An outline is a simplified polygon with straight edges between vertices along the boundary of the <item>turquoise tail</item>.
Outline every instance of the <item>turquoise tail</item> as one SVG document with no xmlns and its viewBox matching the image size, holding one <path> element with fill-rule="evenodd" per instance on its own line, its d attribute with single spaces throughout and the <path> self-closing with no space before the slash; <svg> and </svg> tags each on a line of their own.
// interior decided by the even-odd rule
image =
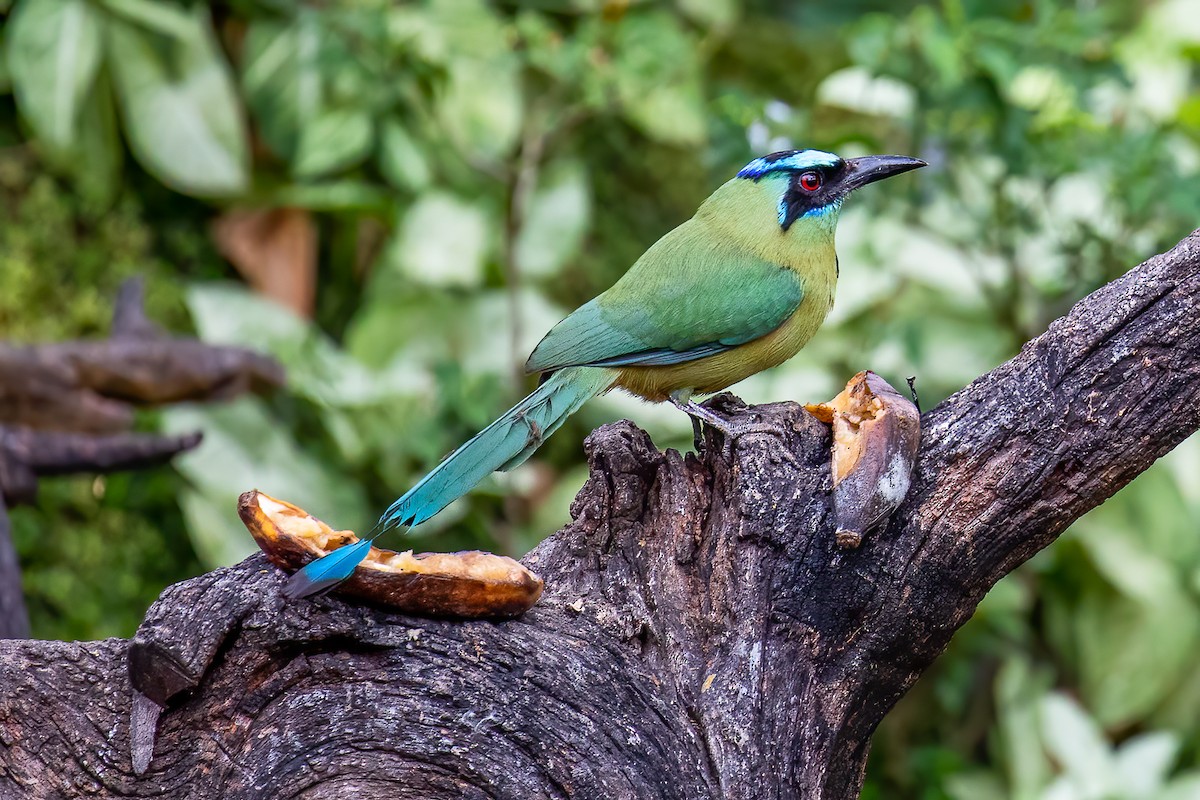
<svg viewBox="0 0 1200 800">
<path fill-rule="evenodd" d="M 370 542 L 389 529 L 415 526 L 431 518 L 455 500 L 468 492 L 495 470 L 510 470 L 521 464 L 585 402 L 609 389 L 617 376 L 617 370 L 589 367 L 570 367 L 555 372 L 540 386 L 506 413 L 451 454 L 387 509 L 370 535 L 354 545 L 343 547 L 311 563 L 293 575 L 283 590 L 286 597 L 297 598 L 323 593 L 350 576 L 369 551 Z"/>
</svg>

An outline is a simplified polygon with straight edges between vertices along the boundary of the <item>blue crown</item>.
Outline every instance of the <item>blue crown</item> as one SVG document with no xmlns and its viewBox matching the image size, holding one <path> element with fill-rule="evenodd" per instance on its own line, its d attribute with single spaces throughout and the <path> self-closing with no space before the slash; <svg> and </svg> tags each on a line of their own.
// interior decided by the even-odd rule
<svg viewBox="0 0 1200 800">
<path fill-rule="evenodd" d="M 776 152 L 753 160 L 737 173 L 738 178 L 758 179 L 770 173 L 778 171 L 794 171 L 822 167 L 834 167 L 843 160 L 837 155 L 819 150 L 806 149 Z"/>
</svg>

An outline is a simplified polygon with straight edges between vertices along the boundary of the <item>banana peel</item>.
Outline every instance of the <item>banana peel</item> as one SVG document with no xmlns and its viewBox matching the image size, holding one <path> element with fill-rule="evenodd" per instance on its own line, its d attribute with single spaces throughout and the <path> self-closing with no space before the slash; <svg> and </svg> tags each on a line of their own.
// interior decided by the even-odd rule
<svg viewBox="0 0 1200 800">
<path fill-rule="evenodd" d="M 880 376 L 869 370 L 855 374 L 840 394 L 828 403 L 806 405 L 806 410 L 833 428 L 832 464 L 833 482 L 833 501 L 837 544 L 844 549 L 858 548 L 867 533 L 884 525 L 908 493 L 920 439 L 920 413 L 913 402 L 900 394 Z"/>
<path fill-rule="evenodd" d="M 502 619 L 520 616 L 537 602 L 543 590 L 543 580 L 514 559 L 481 551 L 415 554 L 411 551 L 399 552 L 373 547 L 351 577 L 333 591 L 399 612 L 423 616 L 465 619 Z M 338 531 L 294 505 L 255 490 L 242 494 L 237 505 L 240 518 L 270 562 L 290 573 L 340 547 L 360 540 L 352 531 Z"/>
</svg>

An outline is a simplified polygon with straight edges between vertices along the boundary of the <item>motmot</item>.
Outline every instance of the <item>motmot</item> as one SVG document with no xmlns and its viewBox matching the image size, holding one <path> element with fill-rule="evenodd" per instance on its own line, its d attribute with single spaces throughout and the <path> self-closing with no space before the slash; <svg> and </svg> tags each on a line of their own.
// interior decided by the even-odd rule
<svg viewBox="0 0 1200 800">
<path fill-rule="evenodd" d="M 814 149 L 779 151 L 753 160 L 703 202 L 694 216 L 655 242 L 613 286 L 577 309 L 550 330 L 527 359 L 525 370 L 542 376 L 538 388 L 456 450 L 389 507 L 368 536 L 312 562 L 291 577 L 283 592 L 292 599 L 322 593 L 348 578 L 367 554 L 374 539 L 390 529 L 420 525 L 469 491 L 491 473 L 519 466 L 587 400 L 617 388 L 652 402 L 669 402 L 689 414 L 698 440 L 701 423 L 719 430 L 731 441 L 756 426 L 734 423 L 695 401 L 694 396 L 713 394 L 792 357 L 812 338 L 832 307 L 839 270 L 834 233 L 844 200 L 856 188 L 927 165 L 919 159 L 892 155 L 846 158 Z"/>
</svg>

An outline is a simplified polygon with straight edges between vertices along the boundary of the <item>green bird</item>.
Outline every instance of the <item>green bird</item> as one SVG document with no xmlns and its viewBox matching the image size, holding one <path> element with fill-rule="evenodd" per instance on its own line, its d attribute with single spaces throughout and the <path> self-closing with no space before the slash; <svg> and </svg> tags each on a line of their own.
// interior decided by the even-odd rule
<svg viewBox="0 0 1200 800">
<path fill-rule="evenodd" d="M 832 306 L 838 271 L 834 232 L 843 202 L 855 188 L 926 165 L 924 161 L 902 156 L 872 156 L 844 159 L 830 153 L 809 149 L 778 152 L 753 160 L 702 204 L 694 216 L 661 238 L 609 289 L 574 311 L 544 337 L 526 362 L 526 371 L 543 376 L 538 388 L 449 456 L 389 507 L 369 535 L 311 563 L 291 577 L 283 592 L 293 598 L 323 593 L 350 576 L 378 536 L 392 528 L 417 526 L 472 489 L 494 470 L 509 470 L 524 462 L 568 417 L 590 399 L 617 387 L 652 402 L 670 402 L 690 415 L 698 437 L 700 421 L 734 438 L 748 431 L 695 402 L 692 396 L 715 393 L 792 357 L 812 338 Z"/>
</svg>

